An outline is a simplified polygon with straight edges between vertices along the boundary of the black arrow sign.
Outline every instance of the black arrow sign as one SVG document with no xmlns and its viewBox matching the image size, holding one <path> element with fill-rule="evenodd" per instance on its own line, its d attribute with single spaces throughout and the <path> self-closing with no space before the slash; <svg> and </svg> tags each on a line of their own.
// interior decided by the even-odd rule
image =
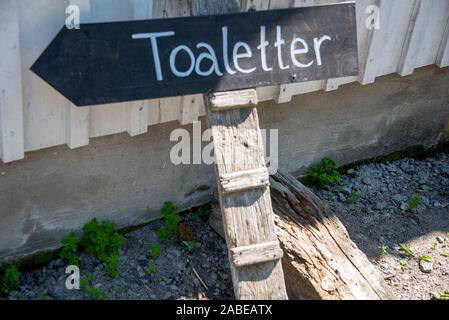
<svg viewBox="0 0 449 320">
<path fill-rule="evenodd" d="M 81 24 L 80 29 L 62 29 L 48 47 L 30 69 L 78 106 L 83 106 L 217 91 L 221 91 L 357 75 L 358 69 L 355 5 L 350 3 L 336 5 L 231 14 L 224 15 L 107 23 Z"/>
</svg>

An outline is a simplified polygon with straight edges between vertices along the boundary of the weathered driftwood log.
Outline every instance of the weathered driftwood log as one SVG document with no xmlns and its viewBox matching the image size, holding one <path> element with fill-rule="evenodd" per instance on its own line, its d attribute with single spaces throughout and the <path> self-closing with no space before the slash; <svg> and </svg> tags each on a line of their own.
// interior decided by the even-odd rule
<svg viewBox="0 0 449 320">
<path fill-rule="evenodd" d="M 364 253 L 360 251 L 350 238 L 345 228 L 339 220 L 320 200 L 315 194 L 290 175 L 278 173 L 270 178 L 272 204 L 275 215 L 276 232 L 281 244 L 284 254 L 282 261 L 288 294 L 290 299 L 387 299 L 392 298 L 380 273 L 370 262 Z M 222 226 L 219 207 L 215 207 L 210 219 L 210 223 L 216 231 L 222 234 Z"/>
</svg>

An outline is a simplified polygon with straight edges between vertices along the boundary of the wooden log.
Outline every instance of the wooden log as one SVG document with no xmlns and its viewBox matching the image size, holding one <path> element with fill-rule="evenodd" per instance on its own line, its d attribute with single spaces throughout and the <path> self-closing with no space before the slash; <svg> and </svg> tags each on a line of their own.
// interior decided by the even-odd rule
<svg viewBox="0 0 449 320">
<path fill-rule="evenodd" d="M 339 220 L 320 200 L 315 194 L 290 175 L 279 172 L 275 175 L 270 177 L 271 195 L 275 217 L 276 232 L 284 254 L 282 262 L 288 295 L 290 299 L 388 299 L 392 298 L 380 273 L 370 262 L 364 253 L 360 251 L 350 238 L 344 226 Z M 223 236 L 223 228 L 215 202 L 210 220 L 211 226 Z"/>
</svg>

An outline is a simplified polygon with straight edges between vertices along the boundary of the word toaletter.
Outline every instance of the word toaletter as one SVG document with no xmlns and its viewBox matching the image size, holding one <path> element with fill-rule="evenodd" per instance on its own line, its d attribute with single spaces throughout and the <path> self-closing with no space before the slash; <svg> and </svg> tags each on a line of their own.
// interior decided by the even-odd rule
<svg viewBox="0 0 449 320">
<path fill-rule="evenodd" d="M 85 24 L 78 30 L 62 30 L 33 66 L 32 70 L 75 104 L 81 106 L 191 94 L 239 89 L 357 75 L 358 70 L 356 24 L 354 3 L 335 5 L 231 14 L 212 16 L 106 23 Z"/>
<path fill-rule="evenodd" d="M 211 44 L 203 42 L 197 43 L 195 53 L 188 45 L 182 44 L 174 48 L 170 53 L 165 63 L 169 64 L 171 73 L 178 78 L 189 77 L 194 73 L 199 76 L 206 77 L 213 75 L 220 77 L 224 75 L 224 71 L 229 75 L 234 75 L 238 72 L 244 74 L 250 74 L 257 71 L 259 65 L 264 72 L 269 72 L 273 71 L 273 67 L 269 65 L 269 61 L 275 61 L 279 70 L 285 70 L 290 69 L 290 66 L 300 68 L 306 68 L 310 67 L 314 64 L 315 60 L 311 59 L 300 59 L 301 55 L 307 55 L 309 52 L 309 46 L 305 39 L 295 36 L 289 43 L 290 60 L 286 63 L 284 59 L 283 47 L 285 46 L 286 40 L 282 38 L 281 26 L 276 25 L 276 41 L 272 43 L 276 50 L 276 58 L 267 56 L 267 50 L 273 51 L 269 49 L 270 43 L 267 39 L 266 30 L 266 26 L 260 26 L 260 44 L 256 47 L 261 56 L 256 61 L 248 59 L 246 63 L 241 60 L 253 58 L 253 51 L 248 43 L 241 41 L 236 42 L 229 53 L 228 26 L 222 27 L 222 50 L 219 55 L 223 61 L 218 61 L 218 56 Z M 151 47 L 151 55 L 154 65 L 154 71 L 158 81 L 163 81 L 162 64 L 160 58 L 158 38 L 176 36 L 175 31 L 165 31 L 167 32 L 145 33 L 133 34 L 133 39 L 150 39 Z M 318 66 L 322 66 L 321 47 L 324 41 L 332 41 L 331 37 L 326 34 L 318 38 L 313 38 L 313 46 L 316 62 Z M 183 71 L 178 68 L 179 61 L 186 65 Z M 244 62 L 249 67 L 241 67 Z M 249 61 L 253 62 L 252 66 Z"/>
</svg>

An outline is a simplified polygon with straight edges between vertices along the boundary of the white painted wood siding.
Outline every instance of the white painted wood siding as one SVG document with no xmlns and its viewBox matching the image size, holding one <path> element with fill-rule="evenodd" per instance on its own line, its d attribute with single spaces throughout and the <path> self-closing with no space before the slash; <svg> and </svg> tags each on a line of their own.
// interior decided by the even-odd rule
<svg viewBox="0 0 449 320">
<path fill-rule="evenodd" d="M 150 125 L 178 120 L 180 124 L 190 124 L 206 113 L 201 95 L 194 95 L 81 108 L 77 108 L 29 70 L 31 66 L 65 23 L 67 6 L 72 4 L 80 6 L 81 22 L 95 22 L 158 18 L 190 15 L 188 0 L 0 0 L 0 157 L 4 163 L 22 159 L 25 152 L 65 144 L 72 149 L 89 144 L 90 138 L 124 132 L 132 136 L 145 133 Z M 362 84 L 373 83 L 377 77 L 396 72 L 404 76 L 412 73 L 416 68 L 433 64 L 443 67 L 449 66 L 449 0 L 356 0 L 359 49 L 360 76 L 258 88 L 259 101 L 273 100 L 278 103 L 289 102 L 292 96 L 320 90 L 331 91 L 346 83 L 358 81 Z M 346 1 L 342 0 L 238 0 L 243 11 L 253 6 L 259 10 L 320 5 Z M 367 18 L 366 7 L 374 5 L 380 8 L 380 29 L 369 30 L 364 26 Z"/>
</svg>

